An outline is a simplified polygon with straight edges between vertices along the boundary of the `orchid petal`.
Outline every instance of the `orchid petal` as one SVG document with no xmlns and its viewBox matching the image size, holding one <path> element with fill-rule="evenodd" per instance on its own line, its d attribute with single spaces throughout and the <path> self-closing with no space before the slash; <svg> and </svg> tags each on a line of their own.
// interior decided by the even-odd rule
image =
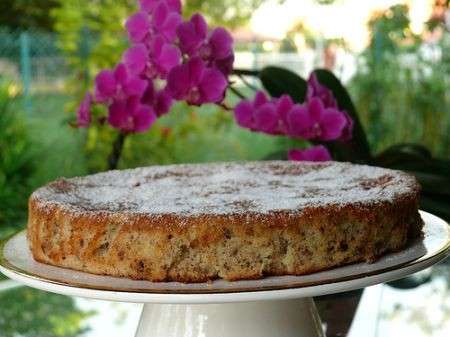
<svg viewBox="0 0 450 337">
<path fill-rule="evenodd" d="M 266 94 L 262 91 L 257 91 L 255 95 L 254 102 L 254 107 L 257 108 L 269 102 L 269 100 Z"/>
<path fill-rule="evenodd" d="M 288 156 L 289 160 L 296 161 L 308 161 L 319 162 L 328 161 L 332 160 L 331 155 L 327 149 L 327 148 L 322 145 L 311 147 L 305 150 L 295 149 L 289 151 Z"/>
<path fill-rule="evenodd" d="M 307 100 L 310 100 L 315 97 L 319 98 L 322 102 L 325 108 L 337 108 L 337 103 L 333 95 L 332 91 L 325 86 L 320 84 L 314 71 L 310 76 L 307 83 L 308 87 L 307 88 Z"/>
<path fill-rule="evenodd" d="M 252 102 L 248 100 L 243 100 L 237 104 L 234 110 L 234 114 L 236 122 L 242 127 L 251 129 L 252 127 L 253 129 L 253 114 L 254 110 Z"/>
<path fill-rule="evenodd" d="M 212 52 L 212 58 L 217 59 L 223 59 L 229 57 L 233 52 L 233 38 L 225 28 L 219 27 L 214 30 L 211 35 L 209 39 L 209 44 L 211 48 Z"/>
<path fill-rule="evenodd" d="M 163 25 L 167 19 L 170 12 L 170 11 L 167 5 L 164 1 L 160 1 L 156 6 L 154 9 L 152 17 L 152 23 L 156 29 L 156 30 L 160 30 Z"/>
<path fill-rule="evenodd" d="M 144 132 L 148 130 L 156 120 L 157 118 L 156 114 L 155 114 L 153 109 L 149 106 L 140 104 L 133 112 L 133 127 L 131 131 L 136 132 Z"/>
<path fill-rule="evenodd" d="M 154 103 L 154 102 L 156 95 L 156 90 L 153 81 L 148 81 L 148 84 L 144 93 L 141 98 L 141 102 L 144 104 L 152 106 Z"/>
<path fill-rule="evenodd" d="M 228 83 L 226 79 L 222 73 L 216 69 L 212 68 L 210 69 L 206 69 L 203 73 L 202 79 L 199 85 L 199 89 L 202 95 L 202 101 L 205 103 L 218 103 L 224 99 L 225 93 Z"/>
<path fill-rule="evenodd" d="M 342 111 L 343 114 L 346 120 L 346 126 L 345 126 L 340 139 L 342 141 L 347 142 L 351 140 L 353 136 L 354 122 L 352 118 L 350 116 L 346 111 Z"/>
<path fill-rule="evenodd" d="M 132 42 L 137 43 L 142 42 L 149 32 L 150 30 L 150 22 L 149 18 L 147 14 L 143 12 L 139 12 L 128 18 L 125 25 L 128 32 L 129 38 Z"/>
<path fill-rule="evenodd" d="M 114 77 L 118 85 L 123 85 L 127 82 L 129 75 L 128 77 L 128 72 L 126 67 L 125 64 L 121 63 L 119 63 L 114 70 Z"/>
<path fill-rule="evenodd" d="M 123 88 L 125 95 L 130 96 L 136 96 L 141 97 L 144 93 L 147 87 L 148 83 L 146 80 L 141 79 L 137 77 L 133 77 L 135 78 L 130 78 L 127 82 L 123 87 Z"/>
<path fill-rule="evenodd" d="M 91 122 L 91 107 L 93 98 L 92 97 L 91 93 L 88 92 L 81 103 L 77 112 L 77 123 L 78 127 L 82 127 L 84 128 L 89 126 Z"/>
<path fill-rule="evenodd" d="M 181 54 L 180 50 L 176 47 L 172 45 L 168 44 L 164 44 L 162 48 L 159 56 L 157 60 L 158 64 L 158 66 L 162 69 L 164 74 L 162 75 L 167 75 L 168 72 L 174 67 L 180 64 L 181 60 Z"/>
<path fill-rule="evenodd" d="M 286 119 L 287 123 L 287 131 L 290 136 L 298 138 L 311 139 L 312 135 L 310 130 L 314 122 L 311 118 L 306 105 L 299 105 L 297 104 L 288 114 Z"/>
<path fill-rule="evenodd" d="M 323 115 L 322 119 L 320 123 L 322 131 L 322 136 L 321 134 L 320 139 L 326 141 L 335 140 L 342 136 L 342 132 L 347 124 L 346 118 L 343 113 L 335 109 L 329 108 L 331 109 L 326 109 Z"/>
<path fill-rule="evenodd" d="M 228 76 L 232 73 L 234 64 L 235 58 L 234 54 L 231 54 L 230 56 L 224 59 L 218 60 L 217 60 L 214 62 L 214 66 L 220 70 L 224 75 L 228 77 Z"/>
<path fill-rule="evenodd" d="M 177 31 L 178 27 L 183 21 L 183 20 L 180 14 L 176 13 L 170 13 L 164 22 L 161 28 L 161 32 L 164 36 L 169 42 L 173 42 L 176 40 L 177 36 Z"/>
<path fill-rule="evenodd" d="M 173 99 L 167 91 L 168 90 L 163 90 L 157 93 L 155 102 L 154 107 L 155 112 L 158 117 L 167 114 L 170 110 L 171 107 L 173 103 Z"/>
<path fill-rule="evenodd" d="M 159 0 L 139 0 L 139 5 L 141 10 L 145 12 L 150 13 L 154 10 L 155 6 L 161 1 Z"/>
<path fill-rule="evenodd" d="M 257 109 L 254 114 L 255 126 L 254 126 L 256 130 L 264 132 L 271 134 L 275 133 L 278 125 L 279 119 L 276 109 L 273 103 L 266 103 Z"/>
<path fill-rule="evenodd" d="M 95 83 L 95 98 L 97 102 L 104 102 L 109 99 L 113 98 L 116 93 L 117 89 L 117 83 L 113 71 L 109 70 L 103 70 L 96 76 Z"/>
<path fill-rule="evenodd" d="M 289 95 L 282 95 L 278 100 L 276 103 L 277 114 L 278 114 L 281 120 L 286 121 L 287 115 L 292 109 L 294 107 L 294 103 L 292 99 Z"/>
<path fill-rule="evenodd" d="M 207 36 L 208 28 L 207 24 L 204 18 L 199 14 L 194 14 L 190 20 L 190 21 L 182 23 L 178 26 L 177 33 L 180 43 L 180 47 L 183 52 L 188 54 L 192 56 L 196 52 L 199 47 L 205 40 Z"/>
<path fill-rule="evenodd" d="M 128 119 L 126 103 L 126 102 L 122 100 L 120 101 L 115 101 L 110 105 L 109 110 L 108 121 L 111 126 L 115 128 L 123 130 L 127 129 L 128 123 L 129 125 Z"/>
<path fill-rule="evenodd" d="M 180 65 L 173 68 L 169 73 L 167 79 L 167 86 L 170 93 L 175 99 L 180 100 L 186 96 L 189 91 L 191 83 L 190 74 L 188 67 L 184 64 L 185 65 Z"/>
<path fill-rule="evenodd" d="M 316 97 L 313 97 L 308 103 L 308 107 L 309 113 L 311 117 L 314 121 L 318 122 L 321 120 L 324 109 L 323 105 L 320 99 Z"/>
<path fill-rule="evenodd" d="M 149 53 L 147 49 L 144 44 L 137 44 L 126 51 L 123 56 L 123 61 L 129 71 L 133 75 L 139 75 L 144 71 L 149 60 Z"/>
<path fill-rule="evenodd" d="M 199 84 L 203 76 L 203 72 L 205 71 L 206 65 L 200 58 L 196 57 L 191 59 L 190 59 L 188 63 L 186 64 L 189 72 L 190 82 L 191 86 Z"/>
</svg>

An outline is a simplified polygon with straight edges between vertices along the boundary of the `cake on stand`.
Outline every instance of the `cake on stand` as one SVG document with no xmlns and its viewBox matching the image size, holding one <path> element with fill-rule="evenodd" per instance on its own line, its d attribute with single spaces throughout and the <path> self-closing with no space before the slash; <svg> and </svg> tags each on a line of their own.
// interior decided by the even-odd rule
<svg viewBox="0 0 450 337">
<path fill-rule="evenodd" d="M 209 283 L 193 284 L 171 283 L 156 283 L 94 275 L 46 265 L 34 261 L 28 248 L 25 232 L 21 232 L 0 244 L 0 271 L 9 277 L 28 286 L 47 291 L 66 295 L 113 301 L 145 303 L 139 325 L 135 337 L 319 337 L 324 336 L 320 319 L 311 297 L 353 290 L 401 278 L 429 267 L 450 255 L 450 230 L 448 224 L 441 219 L 426 212 L 420 212 L 425 223 L 423 237 L 415 240 L 403 251 L 389 254 L 372 264 L 360 263 L 302 276 L 269 277 L 259 280 L 251 280 L 231 282 L 220 280 Z"/>
</svg>

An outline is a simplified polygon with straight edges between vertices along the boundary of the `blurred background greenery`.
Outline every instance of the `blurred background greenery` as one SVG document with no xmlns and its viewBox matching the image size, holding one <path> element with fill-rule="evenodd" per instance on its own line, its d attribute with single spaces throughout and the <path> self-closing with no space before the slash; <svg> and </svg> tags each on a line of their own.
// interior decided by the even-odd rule
<svg viewBox="0 0 450 337">
<path fill-rule="evenodd" d="M 0 236 L 24 225 L 26 213 L 26 198 L 32 189 L 60 176 L 74 176 L 107 169 L 106 159 L 116 132 L 107 127 L 77 130 L 70 127 L 77 104 L 98 70 L 116 63 L 127 43 L 122 23 L 135 8 L 135 0 L 56 0 L 34 1 L 9 0 L 2 1 L 0 13 L 0 141 L 1 148 L 0 173 Z M 395 5 L 365 12 L 368 16 L 364 26 L 367 31 L 366 41 L 355 48 L 347 37 L 328 36 L 311 24 L 298 17 L 281 37 L 259 34 L 254 16 L 266 6 L 282 6 L 287 1 L 239 0 L 206 1 L 186 0 L 185 5 L 186 16 L 201 9 L 213 24 L 224 24 L 234 32 L 238 51 L 236 64 L 249 68 L 258 68 L 270 64 L 284 66 L 304 76 L 314 67 L 321 66 L 334 71 L 348 87 L 368 135 L 371 148 L 378 152 L 395 143 L 416 142 L 427 146 L 435 156 L 445 158 L 450 155 L 450 95 L 448 89 L 450 70 L 450 36 L 445 15 L 448 11 L 448 1 L 428 1 L 428 14 L 420 30 L 413 29 L 408 1 L 389 1 Z M 230 114 L 214 106 L 194 108 L 178 104 L 172 113 L 164 117 L 147 133 L 128 137 L 120 168 L 163 163 L 261 159 L 276 151 L 285 151 L 292 140 L 250 133 L 237 127 Z M 344 5 L 346 1 L 320 2 L 313 3 L 314 8 Z M 314 55 L 308 67 L 307 55 Z M 229 104 L 233 105 L 234 97 L 229 96 Z"/>
<path fill-rule="evenodd" d="M 238 67 L 258 69 L 269 64 L 287 67 L 305 77 L 315 67 L 323 67 L 333 71 L 347 85 L 367 133 L 371 147 L 377 153 L 395 143 L 414 142 L 427 146 L 435 157 L 450 158 L 450 30 L 449 1 L 377 1 L 377 6 L 362 5 L 360 1 L 347 0 L 325 1 L 301 1 L 310 4 L 300 8 L 297 18 L 293 5 L 277 20 L 275 8 L 299 2 L 287 0 L 185 0 L 185 15 L 201 10 L 211 23 L 224 25 L 232 30 L 236 40 Z M 86 89 L 91 87 L 94 74 L 101 68 L 110 67 L 117 62 L 127 43 L 123 28 L 125 17 L 135 10 L 135 0 L 1 0 L 0 5 L 0 239 L 25 226 L 27 198 L 33 189 L 60 176 L 68 177 L 106 170 L 106 160 L 116 133 L 106 126 L 81 130 L 72 128 L 76 107 Z M 168 163 L 241 160 L 258 160 L 289 148 L 294 141 L 281 137 L 274 137 L 249 132 L 236 126 L 230 113 L 213 106 L 194 108 L 178 104 L 170 114 L 160 119 L 148 133 L 128 136 L 119 168 Z M 82 313 L 69 301 L 62 297 L 45 297 L 49 306 L 40 309 L 41 318 L 51 313 L 51 305 L 61 311 L 60 319 L 73 323 L 68 331 L 57 318 L 35 330 L 32 321 L 20 327 L 7 325 L 1 317 L 20 317 L 20 313 L 32 312 L 41 294 L 23 287 L 0 295 L 0 328 L 7 329 L 0 336 L 83 336 L 82 320 L 93 313 Z M 327 13 L 336 12 L 335 31 L 340 31 L 338 17 L 355 6 L 355 21 L 349 25 L 362 21 L 360 29 L 365 35 L 328 34 L 327 29 L 304 19 L 300 11 L 322 23 L 328 21 Z M 421 25 L 417 27 L 417 3 L 423 3 Z M 230 93 L 227 104 L 232 105 L 235 99 Z M 364 13 L 364 18 L 358 21 L 358 13 Z M 16 310 L 1 311 L 15 306 Z M 285 30 L 277 31 L 281 24 Z"/>
</svg>

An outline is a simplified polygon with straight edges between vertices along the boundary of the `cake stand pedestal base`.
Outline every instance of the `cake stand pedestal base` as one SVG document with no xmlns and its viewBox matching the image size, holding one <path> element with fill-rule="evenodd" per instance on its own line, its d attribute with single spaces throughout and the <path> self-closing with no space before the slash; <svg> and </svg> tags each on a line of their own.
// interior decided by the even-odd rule
<svg viewBox="0 0 450 337">
<path fill-rule="evenodd" d="M 145 304 L 137 331 L 136 337 L 247 337 L 251 336 L 266 337 L 324 337 L 319 316 L 312 298 L 300 298 L 302 299 L 265 301 L 236 303 L 206 304 Z"/>
</svg>

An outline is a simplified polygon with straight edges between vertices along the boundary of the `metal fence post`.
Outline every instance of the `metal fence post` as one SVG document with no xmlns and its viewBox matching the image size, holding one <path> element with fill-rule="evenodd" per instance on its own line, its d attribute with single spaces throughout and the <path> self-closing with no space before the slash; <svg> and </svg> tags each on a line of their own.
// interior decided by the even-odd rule
<svg viewBox="0 0 450 337">
<path fill-rule="evenodd" d="M 20 35 L 20 55 L 21 61 L 20 59 L 21 69 L 21 75 L 23 86 L 23 90 L 25 107 L 26 111 L 30 114 L 32 109 L 32 104 L 30 95 L 31 75 L 31 67 L 30 48 L 30 44 L 28 32 L 22 32 Z"/>
</svg>

